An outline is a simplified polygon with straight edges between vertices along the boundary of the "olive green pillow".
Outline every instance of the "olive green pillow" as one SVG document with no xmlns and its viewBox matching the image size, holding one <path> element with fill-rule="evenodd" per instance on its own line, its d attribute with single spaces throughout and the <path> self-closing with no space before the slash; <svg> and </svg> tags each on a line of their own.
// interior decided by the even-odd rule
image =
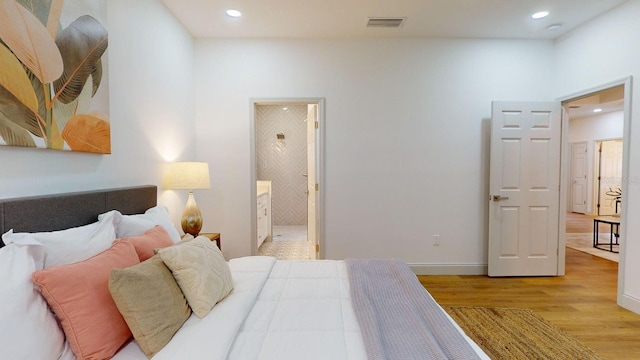
<svg viewBox="0 0 640 360">
<path fill-rule="evenodd" d="M 170 247 L 159 249 L 158 254 L 172 273 L 175 279 L 185 296 L 194 314 L 201 318 L 208 314 L 215 304 L 225 298 L 233 288 L 233 281 L 229 267 L 218 247 L 209 239 L 203 236 L 199 236 L 193 240 L 179 243 Z"/>
<path fill-rule="evenodd" d="M 185 298 L 171 272 L 165 265 L 160 257 L 156 255 L 137 265 L 122 269 L 111 270 L 109 281 L 109 289 L 116 305 L 145 355 L 150 358 L 163 348 L 189 317 L 191 311 Z"/>
</svg>

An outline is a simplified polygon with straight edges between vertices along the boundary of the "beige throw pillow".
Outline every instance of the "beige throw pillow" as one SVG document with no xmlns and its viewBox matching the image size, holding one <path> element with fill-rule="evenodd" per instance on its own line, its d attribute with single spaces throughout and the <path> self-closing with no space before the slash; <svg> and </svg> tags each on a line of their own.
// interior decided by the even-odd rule
<svg viewBox="0 0 640 360">
<path fill-rule="evenodd" d="M 186 300 L 169 269 L 165 265 L 161 258 L 156 255 L 144 262 L 125 269 L 119 269 L 111 271 L 109 282 L 109 289 L 116 305 L 145 355 L 150 358 L 163 348 L 189 317 L 191 312 Z"/>
<path fill-rule="evenodd" d="M 233 282 L 229 268 L 222 254 L 216 245 L 206 237 L 200 236 L 191 241 L 181 242 L 171 247 L 160 249 L 158 253 L 172 273 L 185 296 L 193 312 L 200 318 L 204 317 L 213 307 L 216 303 L 225 298 L 233 288 Z"/>
</svg>

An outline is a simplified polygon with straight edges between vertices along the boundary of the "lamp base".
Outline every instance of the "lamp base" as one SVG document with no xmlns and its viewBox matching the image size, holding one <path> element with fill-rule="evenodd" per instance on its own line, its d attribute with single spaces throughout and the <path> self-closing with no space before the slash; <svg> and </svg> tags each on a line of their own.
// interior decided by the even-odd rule
<svg viewBox="0 0 640 360">
<path fill-rule="evenodd" d="M 195 237 L 197 237 L 202 227 L 202 218 L 201 213 L 197 205 L 192 191 L 190 191 L 188 199 L 184 210 L 182 216 L 181 221 L 181 225 L 183 230 L 186 234 L 190 234 Z"/>
</svg>

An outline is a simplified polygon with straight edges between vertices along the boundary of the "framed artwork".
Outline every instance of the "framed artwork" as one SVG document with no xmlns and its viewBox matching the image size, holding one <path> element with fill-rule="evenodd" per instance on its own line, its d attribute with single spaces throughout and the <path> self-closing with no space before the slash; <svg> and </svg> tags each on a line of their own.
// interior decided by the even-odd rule
<svg viewBox="0 0 640 360">
<path fill-rule="evenodd" d="M 0 0 L 0 145 L 15 146 L 105 154 L 111 153 L 107 60 L 108 34 L 104 24 L 106 13 L 106 2 L 102 0 Z"/>
</svg>

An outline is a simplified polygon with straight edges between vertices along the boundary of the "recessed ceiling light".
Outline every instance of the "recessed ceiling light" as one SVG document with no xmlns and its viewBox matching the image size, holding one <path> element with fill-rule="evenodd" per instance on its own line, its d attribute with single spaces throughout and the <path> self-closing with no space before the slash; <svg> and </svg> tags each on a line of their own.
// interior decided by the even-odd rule
<svg viewBox="0 0 640 360">
<path fill-rule="evenodd" d="M 555 24 L 549 25 L 547 28 L 548 31 L 554 31 L 560 29 L 562 26 L 562 24 L 557 23 Z"/>
<path fill-rule="evenodd" d="M 226 11 L 226 14 L 231 17 L 237 18 L 242 16 L 242 13 L 239 11 L 234 9 L 230 9 Z"/>
<path fill-rule="evenodd" d="M 601 108 L 597 108 L 593 110 L 594 113 L 598 113 L 603 111 L 602 110 Z"/>
<path fill-rule="evenodd" d="M 543 12 L 538 12 L 533 14 L 531 17 L 531 18 L 535 20 L 537 19 L 541 19 L 546 17 L 550 14 L 549 13 L 548 11 L 541 11 Z"/>
<path fill-rule="evenodd" d="M 283 107 L 282 110 L 284 111 L 288 111 L 288 107 Z"/>
</svg>

